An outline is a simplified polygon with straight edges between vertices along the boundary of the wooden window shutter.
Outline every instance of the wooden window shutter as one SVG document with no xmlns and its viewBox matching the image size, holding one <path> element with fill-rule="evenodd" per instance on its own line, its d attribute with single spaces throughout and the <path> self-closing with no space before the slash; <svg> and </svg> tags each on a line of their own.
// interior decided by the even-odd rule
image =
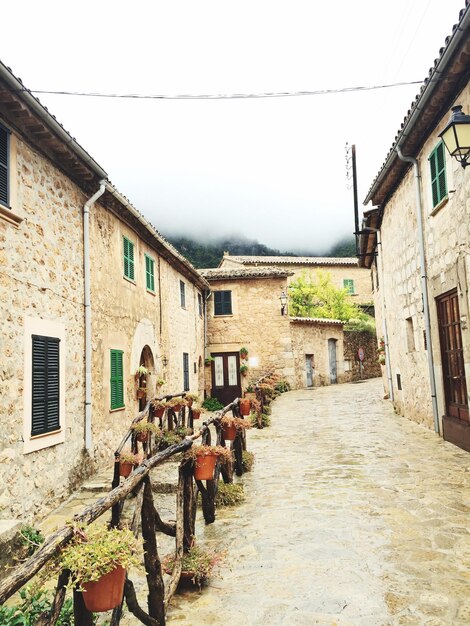
<svg viewBox="0 0 470 626">
<path fill-rule="evenodd" d="M 214 315 L 232 315 L 232 302 L 231 298 L 232 292 L 229 290 L 224 290 L 220 291 L 214 291 Z"/>
<path fill-rule="evenodd" d="M 184 387 L 184 391 L 189 391 L 190 387 L 189 382 L 189 354 L 187 353 L 183 353 L 183 359 Z"/>
<path fill-rule="evenodd" d="M 135 276 L 134 269 L 134 244 L 130 240 L 123 236 L 123 249 L 124 271 L 124 276 L 130 280 L 134 280 Z"/>
<path fill-rule="evenodd" d="M 146 271 L 146 289 L 152 292 L 155 292 L 154 263 L 154 260 L 147 255 L 145 255 Z"/>
<path fill-rule="evenodd" d="M 180 281 L 180 304 L 182 308 L 185 308 L 186 307 L 185 288 L 185 283 L 182 281 Z"/>
<path fill-rule="evenodd" d="M 111 410 L 125 407 L 124 406 L 124 391 L 123 368 L 123 351 L 117 350 L 110 350 L 110 356 L 111 360 L 110 365 L 110 378 L 111 400 Z"/>
<path fill-rule="evenodd" d="M 432 198 L 433 207 L 436 207 L 447 195 L 447 189 L 445 165 L 445 158 L 444 145 L 441 141 L 436 147 L 429 157 L 431 178 Z"/>
<path fill-rule="evenodd" d="M 31 436 L 43 434 L 60 430 L 60 375 L 59 368 L 60 338 L 32 335 L 32 413 Z"/>
<path fill-rule="evenodd" d="M 9 206 L 9 131 L 8 131 L 0 125 L 0 203 L 6 206 Z"/>
</svg>

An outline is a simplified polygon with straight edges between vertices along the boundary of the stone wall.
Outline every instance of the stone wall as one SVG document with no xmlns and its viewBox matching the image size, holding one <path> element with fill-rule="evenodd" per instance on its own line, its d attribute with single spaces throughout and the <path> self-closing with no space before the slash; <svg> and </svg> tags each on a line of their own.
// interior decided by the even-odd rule
<svg viewBox="0 0 470 626">
<path fill-rule="evenodd" d="M 313 354 L 314 366 L 313 386 L 316 387 L 330 384 L 330 373 L 328 339 L 336 339 L 336 351 L 337 383 L 345 382 L 343 358 L 343 329 L 342 325 L 335 323 L 307 321 L 297 321 L 291 320 L 290 326 L 294 356 L 295 370 L 295 388 L 306 388 L 306 355 Z"/>
<path fill-rule="evenodd" d="M 243 381 L 243 386 L 255 380 L 267 372 L 273 371 L 287 379 L 290 383 L 294 385 L 294 374 L 293 357 L 288 316 L 281 316 L 280 294 L 286 287 L 286 278 L 259 278 L 261 279 L 211 280 L 211 290 L 232 290 L 232 316 L 214 316 L 213 295 L 208 302 L 208 352 L 238 352 L 242 346 L 249 350 L 250 363 L 248 375 Z"/>
<path fill-rule="evenodd" d="M 75 486 L 77 481 L 91 465 L 83 454 L 84 362 L 82 209 L 85 199 L 79 189 L 45 158 L 14 133 L 11 138 L 12 152 L 14 211 L 24 219 L 17 228 L 0 217 L 0 315 L 2 320 L 0 393 L 3 419 L 0 437 L 0 518 L 18 518 L 29 521 L 46 513 Z M 31 379 L 25 373 L 31 361 L 31 332 L 41 333 L 44 328 L 61 337 L 61 365 L 65 374 L 61 377 L 61 432 L 31 439 L 30 389 Z"/>
<path fill-rule="evenodd" d="M 383 272 L 375 297 L 377 312 L 382 308 L 384 299 L 389 339 L 395 409 L 400 413 L 431 428 L 433 421 L 427 354 L 424 335 L 424 325 L 415 206 L 415 189 L 412 169 L 409 169 L 395 192 L 386 205 L 381 229 Z M 470 318 L 469 301 L 470 204 L 469 187 L 470 168 L 464 169 L 445 152 L 448 196 L 435 210 L 432 205 L 430 174 L 428 157 L 439 141 L 438 135 L 446 124 L 449 117 L 447 111 L 439 124 L 424 144 L 418 158 L 422 176 L 423 215 L 431 324 L 431 336 L 427 342 L 428 348 L 432 344 L 436 375 L 437 396 L 439 415 L 443 415 L 445 408 L 437 314 L 435 298 L 453 289 L 458 289 L 460 314 L 462 321 L 462 335 L 467 385 L 470 380 L 470 334 L 467 323 Z M 466 111 L 470 110 L 470 93 L 468 86 L 457 98 Z"/>
<path fill-rule="evenodd" d="M 93 356 L 93 437 L 95 454 L 101 465 L 112 462 L 112 453 L 140 408 L 136 394 L 135 373 L 139 365 L 142 352 L 146 346 L 146 366 L 150 372 L 147 383 L 148 397 L 183 391 L 183 353 L 189 354 L 189 369 L 190 391 L 203 395 L 204 357 L 203 317 L 199 315 L 198 288 L 139 237 L 137 233 L 107 210 L 96 204 L 92 211 L 91 237 Z M 112 411 L 110 407 L 110 349 L 123 350 L 124 382 L 124 408 Z M 135 282 L 127 280 L 123 273 L 123 236 L 134 242 Z M 145 253 L 155 260 L 155 295 L 146 289 L 145 269 Z M 180 302 L 180 280 L 185 283 L 186 307 L 182 308 Z M 167 381 L 160 387 L 155 386 L 158 378 Z M 165 358 L 168 365 L 162 366 Z"/>
<path fill-rule="evenodd" d="M 382 376 L 382 368 L 378 362 L 377 345 L 377 338 L 375 334 L 365 332 L 345 331 L 344 336 L 345 381 L 354 381 L 371 378 Z M 362 364 L 362 372 L 361 370 L 360 361 L 358 353 L 361 347 L 364 352 L 364 358 Z"/>
</svg>

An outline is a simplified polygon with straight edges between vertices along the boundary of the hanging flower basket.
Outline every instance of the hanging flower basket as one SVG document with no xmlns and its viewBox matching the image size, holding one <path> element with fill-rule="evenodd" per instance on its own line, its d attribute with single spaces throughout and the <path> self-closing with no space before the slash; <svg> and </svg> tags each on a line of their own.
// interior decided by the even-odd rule
<svg viewBox="0 0 470 626">
<path fill-rule="evenodd" d="M 194 420 L 199 419 L 200 419 L 201 411 L 202 410 L 198 408 L 194 408 L 193 410 L 192 408 L 192 416 Z"/>
<path fill-rule="evenodd" d="M 251 407 L 251 403 L 250 399 L 244 398 L 239 400 L 239 406 L 240 414 L 246 416 L 250 415 Z"/>
<path fill-rule="evenodd" d="M 224 425 L 223 428 L 223 437 L 225 441 L 234 441 L 236 437 L 237 433 L 237 429 L 235 425 Z"/>
<path fill-rule="evenodd" d="M 129 452 L 125 452 L 120 455 L 119 473 L 121 477 L 127 478 L 136 466 L 141 462 L 142 458 L 139 456 Z"/>
<path fill-rule="evenodd" d="M 126 571 L 122 566 L 117 566 L 115 569 L 101 577 L 99 580 L 83 584 L 83 598 L 86 608 L 91 612 L 104 612 L 113 609 L 121 604 L 122 600 Z"/>
<path fill-rule="evenodd" d="M 140 399 L 144 398 L 146 395 L 146 389 L 144 388 L 139 388 L 137 391 L 137 398 Z"/>
<path fill-rule="evenodd" d="M 134 466 L 133 464 L 129 462 L 125 462 L 121 461 L 120 464 L 120 476 L 127 478 L 133 470 Z"/>
<path fill-rule="evenodd" d="M 194 478 L 197 480 L 211 480 L 214 478 L 214 474 L 215 466 L 219 455 L 212 453 L 195 456 L 196 457 L 194 469 Z"/>
</svg>

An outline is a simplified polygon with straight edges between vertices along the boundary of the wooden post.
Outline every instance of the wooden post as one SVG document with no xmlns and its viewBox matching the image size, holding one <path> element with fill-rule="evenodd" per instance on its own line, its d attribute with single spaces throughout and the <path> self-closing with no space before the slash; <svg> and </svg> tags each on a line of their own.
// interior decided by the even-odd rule
<svg viewBox="0 0 470 626">
<path fill-rule="evenodd" d="M 83 598 L 82 593 L 74 589 L 73 594 L 74 618 L 74 622 L 75 626 L 94 626 L 93 614 L 86 609 Z"/>
<path fill-rule="evenodd" d="M 196 499 L 194 485 L 192 468 L 189 463 L 183 463 L 180 470 L 183 476 L 184 487 L 183 490 L 183 548 L 186 553 L 194 545 L 195 532 L 196 504 Z"/>
<path fill-rule="evenodd" d="M 148 603 L 149 615 L 157 620 L 161 626 L 165 626 L 164 593 L 164 585 L 162 576 L 161 565 L 158 553 L 155 531 L 154 509 L 151 482 L 148 475 L 144 482 L 144 494 L 142 508 L 142 534 L 145 548 L 144 559 L 147 581 L 149 591 L 148 596 Z"/>
</svg>

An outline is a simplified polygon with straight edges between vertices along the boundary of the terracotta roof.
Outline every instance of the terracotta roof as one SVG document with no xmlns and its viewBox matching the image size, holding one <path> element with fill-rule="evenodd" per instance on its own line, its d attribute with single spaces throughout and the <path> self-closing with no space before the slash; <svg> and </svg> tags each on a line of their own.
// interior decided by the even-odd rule
<svg viewBox="0 0 470 626">
<path fill-rule="evenodd" d="M 459 23 L 453 26 L 452 35 L 446 38 L 444 47 L 440 49 L 438 58 L 430 69 L 419 92 L 408 111 L 383 164 L 372 184 L 364 202 L 366 205 L 370 200 L 375 205 L 384 204 L 394 191 L 410 164 L 400 161 L 395 149 L 399 145 L 405 155 L 416 156 L 426 140 L 443 117 L 449 113 L 450 106 L 468 81 L 469 73 L 470 39 L 469 35 L 470 21 L 470 0 L 466 0 L 465 7 L 459 14 Z"/>
<path fill-rule="evenodd" d="M 243 268 L 239 269 L 229 268 L 212 268 L 198 270 L 207 281 L 218 280 L 254 279 L 259 278 L 285 278 L 293 275 L 293 273 L 283 269 L 271 268 Z"/>
<path fill-rule="evenodd" d="M 240 256 L 224 255 L 222 262 L 225 258 L 243 265 L 316 265 L 320 266 L 331 265 L 357 265 L 357 259 L 348 257 L 307 257 L 285 256 Z"/>
<path fill-rule="evenodd" d="M 339 325 L 344 326 L 345 322 L 339 320 L 322 318 L 295 317 L 291 317 L 288 319 L 292 322 L 311 323 L 327 325 Z"/>
</svg>

